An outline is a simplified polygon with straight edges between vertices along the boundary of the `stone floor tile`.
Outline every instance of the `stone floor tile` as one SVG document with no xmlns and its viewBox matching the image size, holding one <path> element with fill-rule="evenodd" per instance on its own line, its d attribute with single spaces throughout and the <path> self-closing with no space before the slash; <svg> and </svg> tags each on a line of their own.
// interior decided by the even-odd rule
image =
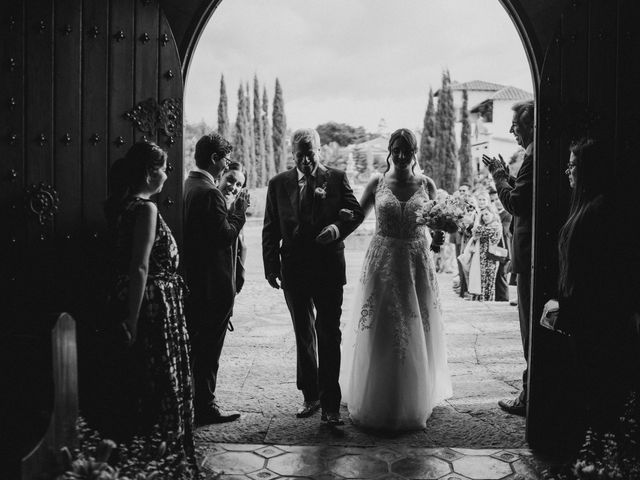
<svg viewBox="0 0 640 480">
<path fill-rule="evenodd" d="M 535 470 L 531 465 L 522 459 L 519 459 L 512 463 L 512 467 L 516 473 L 520 475 L 527 480 L 541 478 L 540 473 Z"/>
<path fill-rule="evenodd" d="M 392 472 L 407 478 L 425 480 L 436 479 L 441 477 L 452 471 L 449 463 L 434 456 L 412 456 L 394 462 L 391 466 Z"/>
<path fill-rule="evenodd" d="M 343 477 L 351 479 L 359 478 L 368 479 L 376 477 L 389 472 L 387 462 L 365 455 L 357 455 L 349 454 L 333 459 L 328 462 L 328 469 L 332 472 Z"/>
<path fill-rule="evenodd" d="M 487 456 L 495 454 L 500 452 L 500 449 L 477 449 L 461 448 L 455 447 L 451 449 L 464 455 L 475 456 Z"/>
<path fill-rule="evenodd" d="M 487 456 L 466 456 L 453 462 L 454 472 L 476 480 L 496 480 L 501 479 L 513 473 L 509 464 L 500 460 Z"/>
<path fill-rule="evenodd" d="M 282 454 L 286 452 L 274 446 L 269 445 L 258 449 L 253 452 L 265 458 L 271 458 Z"/>
<path fill-rule="evenodd" d="M 251 452 L 225 452 L 210 456 L 208 454 L 203 462 L 206 469 L 226 474 L 245 474 L 259 470 L 263 468 L 265 463 L 265 459 L 256 455 Z"/>
<path fill-rule="evenodd" d="M 450 462 L 457 459 L 462 457 L 462 454 L 452 449 L 448 448 L 441 449 L 434 449 L 432 454 L 437 457 Z"/>
<path fill-rule="evenodd" d="M 506 451 L 502 451 L 495 454 L 492 454 L 491 456 L 500 460 L 511 463 L 512 462 L 516 461 L 519 457 L 515 454 L 511 452 Z"/>
<path fill-rule="evenodd" d="M 222 475 L 209 477 L 213 480 L 251 480 L 250 478 L 244 475 L 233 475 L 235 474 L 229 475 L 224 474 Z M 209 478 L 206 479 L 209 480 Z"/>
<path fill-rule="evenodd" d="M 267 462 L 267 468 L 272 471 L 280 475 L 287 476 L 313 476 L 326 470 L 325 462 L 315 452 L 315 450 L 295 453 L 286 453 L 270 459 Z"/>
<path fill-rule="evenodd" d="M 245 444 L 239 443 L 241 444 L 227 443 L 218 443 L 214 444 L 222 448 L 227 451 L 253 451 L 257 449 L 263 446 L 259 444 Z M 209 450 L 209 445 L 206 445 L 207 453 Z"/>
<path fill-rule="evenodd" d="M 279 477 L 278 476 L 278 475 L 271 471 L 267 469 L 261 469 L 261 470 L 251 473 L 247 474 L 247 476 L 251 478 L 253 480 L 271 480 Z"/>
<path fill-rule="evenodd" d="M 368 455 L 377 459 L 391 463 L 403 457 L 401 453 L 395 450 L 385 447 L 380 447 L 368 452 Z"/>
</svg>

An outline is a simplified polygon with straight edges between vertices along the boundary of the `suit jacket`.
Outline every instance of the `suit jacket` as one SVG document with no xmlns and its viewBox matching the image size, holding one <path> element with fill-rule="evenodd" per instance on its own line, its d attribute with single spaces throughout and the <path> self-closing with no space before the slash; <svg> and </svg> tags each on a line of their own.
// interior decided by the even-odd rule
<svg viewBox="0 0 640 480">
<path fill-rule="evenodd" d="M 193 302 L 210 301 L 221 302 L 232 305 L 236 289 L 235 276 L 236 253 L 235 248 L 239 233 L 245 222 L 245 213 L 238 211 L 228 214 L 225 198 L 208 177 L 197 171 L 189 172 L 184 188 L 184 260 L 186 279 L 190 292 L 190 298 Z"/>
<path fill-rule="evenodd" d="M 319 165 L 316 174 L 316 189 L 325 187 L 326 196 L 314 195 L 312 221 L 309 223 L 301 221 L 299 209 L 300 196 L 298 182 L 298 173 L 296 167 L 281 173 L 271 179 L 268 186 L 262 240 L 264 268 L 266 276 L 276 273 L 281 275 L 284 289 L 299 283 L 313 282 L 330 285 L 342 285 L 346 283 L 343 239 L 353 232 L 364 219 L 363 210 L 354 196 L 346 176 L 345 172 Z M 339 238 L 326 245 L 320 245 L 314 240 L 323 228 L 334 223 L 339 229 Z M 339 220 L 340 209 L 350 209 L 354 214 L 355 219 L 346 221 Z"/>
<path fill-rule="evenodd" d="M 529 274 L 531 267 L 532 227 L 533 197 L 533 150 L 525 155 L 517 177 L 510 176 L 503 170 L 497 170 L 493 176 L 500 200 L 504 207 L 512 216 L 511 224 L 509 229 L 512 235 L 511 262 L 512 273 Z"/>
</svg>

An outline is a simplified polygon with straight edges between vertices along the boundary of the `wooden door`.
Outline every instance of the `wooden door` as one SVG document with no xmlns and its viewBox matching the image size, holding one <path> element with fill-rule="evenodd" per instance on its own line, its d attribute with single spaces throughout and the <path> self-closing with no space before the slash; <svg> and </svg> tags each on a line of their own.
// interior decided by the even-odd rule
<svg viewBox="0 0 640 480">
<path fill-rule="evenodd" d="M 571 367 L 571 340 L 550 332 L 539 326 L 539 320 L 545 300 L 556 297 L 558 270 L 557 242 L 559 230 L 568 214 L 570 191 L 564 171 L 568 162 L 570 142 L 582 136 L 590 136 L 611 141 L 611 155 L 602 161 L 602 168 L 614 170 L 616 187 L 620 193 L 630 189 L 630 181 L 636 183 L 639 120 L 633 94 L 640 84 L 637 65 L 640 57 L 640 37 L 637 32 L 640 21 L 640 5 L 632 0 L 570 0 L 561 17 L 560 25 L 546 55 L 540 78 L 537 111 L 534 228 L 534 251 L 530 380 L 530 397 L 527 433 L 529 444 L 534 448 L 557 451 L 565 447 L 575 434 L 574 415 L 581 399 L 574 396 L 572 386 L 576 376 Z M 620 232 L 611 232 L 612 243 L 626 235 L 627 228 L 622 224 Z M 629 225 L 635 216 L 629 209 Z M 607 254 L 607 246 L 603 244 L 603 255 Z M 611 261 L 625 261 L 613 257 Z"/>
<path fill-rule="evenodd" d="M 4 26 L 0 29 L 3 66 L 0 78 L 3 99 L 0 108 L 0 209 L 3 218 L 0 290 L 11 315 L 3 315 L 4 332 L 43 311 L 71 311 L 82 324 L 83 316 L 78 310 L 89 311 L 95 307 L 95 288 L 104 270 L 103 240 L 105 233 L 103 203 L 107 195 L 108 166 L 124 154 L 134 141 L 150 140 L 158 143 L 169 152 L 169 178 L 157 201 L 161 212 L 179 240 L 181 227 L 182 141 L 182 69 L 171 30 L 156 0 L 35 0 L 28 2 L 9 2 L 1 6 Z"/>
</svg>

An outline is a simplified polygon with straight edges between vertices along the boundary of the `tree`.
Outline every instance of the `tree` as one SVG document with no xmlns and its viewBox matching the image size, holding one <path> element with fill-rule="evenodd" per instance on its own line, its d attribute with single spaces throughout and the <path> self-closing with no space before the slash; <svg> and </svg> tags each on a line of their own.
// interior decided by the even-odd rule
<svg viewBox="0 0 640 480">
<path fill-rule="evenodd" d="M 342 123 L 332 122 L 328 122 L 315 127 L 320 137 L 321 145 L 326 145 L 334 142 L 343 147 L 367 140 L 367 134 L 363 127 L 355 127 Z"/>
<path fill-rule="evenodd" d="M 431 88 L 429 89 L 428 104 L 425 114 L 422 133 L 420 143 L 419 156 L 418 163 L 427 176 L 434 178 L 434 168 L 436 132 L 436 120 L 433 96 L 433 92 Z"/>
<path fill-rule="evenodd" d="M 475 176 L 475 168 L 471 152 L 471 130 L 469 121 L 468 102 L 468 95 L 467 90 L 463 90 L 463 101 L 461 113 L 461 131 L 460 148 L 458 152 L 458 162 L 459 160 L 461 170 L 460 177 L 461 182 L 467 183 L 469 185 L 473 185 L 473 181 Z"/>
<path fill-rule="evenodd" d="M 436 140 L 435 159 L 434 165 L 439 169 L 433 173 L 438 173 L 440 178 L 434 179 L 439 187 L 450 193 L 458 189 L 458 169 L 456 151 L 455 128 L 455 114 L 453 104 L 453 98 L 450 83 L 450 78 L 448 70 L 444 70 L 442 77 L 442 86 L 439 94 L 436 118 L 438 135 Z"/>
<path fill-rule="evenodd" d="M 265 184 L 269 182 L 267 181 L 274 176 L 277 172 L 274 156 L 272 132 L 271 124 L 269 118 L 269 104 L 266 86 L 263 88 L 262 105 L 262 109 L 263 131 L 262 136 L 264 140 L 265 152 L 265 159 L 266 171 Z"/>
<path fill-rule="evenodd" d="M 237 116 L 235 126 L 233 143 L 234 147 L 232 154 L 232 159 L 244 165 L 245 169 L 248 170 L 250 158 L 246 132 L 247 126 L 245 105 L 246 101 L 243 87 L 241 83 L 238 90 L 238 101 Z"/>
<path fill-rule="evenodd" d="M 264 139 L 262 133 L 262 107 L 260 97 L 259 85 L 257 75 L 254 75 L 253 118 L 253 128 L 254 150 L 255 161 L 257 177 L 257 186 L 261 187 L 265 185 L 266 179 L 265 150 Z"/>
<path fill-rule="evenodd" d="M 276 78 L 275 86 L 275 90 L 272 119 L 273 131 L 273 146 L 275 163 L 278 172 L 281 172 L 287 169 L 286 140 L 286 119 L 284 109 L 284 103 L 282 89 L 278 78 Z"/>
<path fill-rule="evenodd" d="M 253 133 L 251 107 L 251 98 L 249 85 L 248 81 L 245 86 L 245 113 L 246 127 L 245 131 L 248 148 L 247 174 L 248 178 L 247 186 L 250 188 L 256 188 L 258 185 L 254 146 L 254 137 Z"/>
<path fill-rule="evenodd" d="M 224 79 L 224 75 L 221 75 L 220 86 L 220 96 L 218 108 L 218 126 L 217 130 L 220 135 L 227 139 L 229 138 L 229 128 L 228 107 L 228 103 L 225 83 Z"/>
</svg>

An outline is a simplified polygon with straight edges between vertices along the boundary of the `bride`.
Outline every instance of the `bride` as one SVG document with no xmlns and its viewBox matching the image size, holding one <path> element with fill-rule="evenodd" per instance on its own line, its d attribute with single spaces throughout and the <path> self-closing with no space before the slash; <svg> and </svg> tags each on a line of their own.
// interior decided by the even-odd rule
<svg viewBox="0 0 640 480">
<path fill-rule="evenodd" d="M 366 215 L 375 206 L 377 224 L 375 233 L 368 248 L 355 298 L 353 317 L 345 329 L 343 344 L 343 369 L 341 380 L 343 394 L 352 422 L 363 427 L 384 430 L 407 430 L 424 428 L 434 406 L 452 394 L 446 356 L 446 349 L 438 287 L 430 245 L 432 240 L 426 227 L 417 224 L 417 215 L 422 203 L 435 197 L 436 187 L 431 179 L 415 171 L 417 140 L 409 129 L 399 129 L 390 136 L 386 173 L 373 176 L 360 201 Z M 444 232 L 437 232 L 438 240 L 442 242 Z"/>
</svg>

